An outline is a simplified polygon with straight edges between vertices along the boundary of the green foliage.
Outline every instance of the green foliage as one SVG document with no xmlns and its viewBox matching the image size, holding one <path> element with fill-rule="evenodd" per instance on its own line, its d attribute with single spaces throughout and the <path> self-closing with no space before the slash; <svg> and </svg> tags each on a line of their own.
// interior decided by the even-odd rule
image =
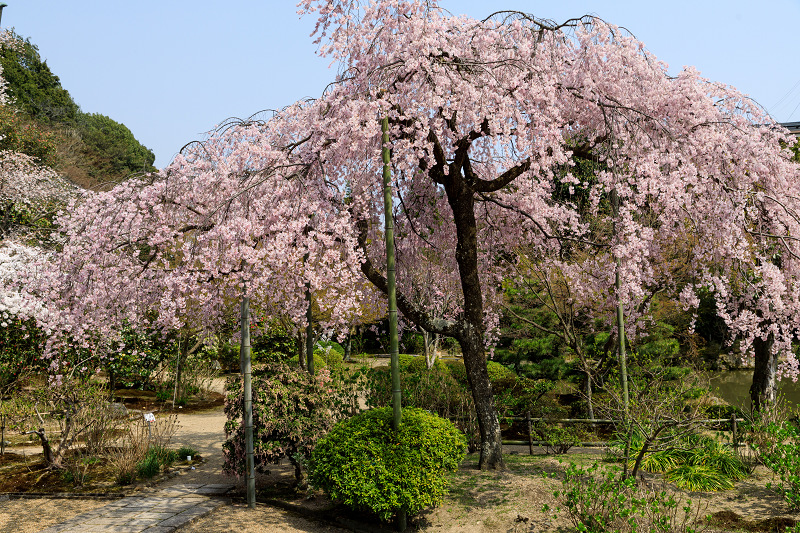
<svg viewBox="0 0 800 533">
<path fill-rule="evenodd" d="M 587 533 L 626 532 L 645 532 L 692 533 L 696 531 L 692 526 L 698 516 L 692 510 L 691 501 L 680 507 L 674 496 L 666 491 L 648 491 L 638 488 L 632 478 L 623 479 L 622 472 L 617 468 L 602 467 L 596 462 L 586 468 L 570 463 L 565 470 L 561 489 L 554 492 L 559 505 L 563 506 L 577 531 Z M 554 511 L 545 504 L 544 513 Z"/>
<path fill-rule="evenodd" d="M 733 448 L 713 438 L 691 434 L 682 439 L 669 448 L 654 451 L 645 455 L 642 460 L 640 468 L 646 471 L 663 473 L 666 479 L 676 484 L 680 489 L 692 491 L 708 491 L 727 490 L 733 488 L 733 482 L 746 478 L 750 473 L 748 468 Z M 641 436 L 634 436 L 631 443 L 631 457 L 637 456 L 645 442 Z M 616 447 L 624 446 L 624 442 L 617 442 Z M 628 465 L 633 466 L 633 459 Z M 621 454 L 622 449 L 616 451 Z"/>
<path fill-rule="evenodd" d="M 297 338 L 290 334 L 284 326 L 280 323 L 276 322 L 268 325 L 265 331 L 252 340 L 252 353 L 261 352 L 279 354 L 278 360 L 284 361 L 297 353 L 298 349 L 297 342 Z M 238 358 L 238 345 L 236 351 Z"/>
<path fill-rule="evenodd" d="M 505 366 L 495 361 L 487 361 L 487 369 L 489 376 L 490 381 L 494 382 L 503 379 L 511 379 L 516 378 L 516 373 L 512 370 Z"/>
<path fill-rule="evenodd" d="M 3 70 L 3 77 L 7 83 L 7 92 L 15 105 L 29 116 L 45 123 L 54 122 L 72 122 L 80 110 L 69 94 L 61 85 L 59 78 L 51 72 L 46 62 L 41 59 L 37 46 L 31 43 L 29 39 L 24 40 L 14 33 L 15 46 L 1 46 L 0 51 L 0 64 Z"/>
<path fill-rule="evenodd" d="M 144 479 L 149 479 L 160 473 L 161 466 L 156 455 L 148 451 L 145 457 L 137 466 L 137 472 L 138 476 Z"/>
<path fill-rule="evenodd" d="M 675 483 L 679 488 L 690 491 L 709 491 L 728 490 L 734 487 L 731 479 L 723 475 L 717 469 L 703 465 L 692 465 L 686 464 L 673 469 L 665 473 L 665 479 Z"/>
<path fill-rule="evenodd" d="M 45 342 L 45 337 L 43 333 L 36 325 L 34 320 L 21 320 L 15 316 L 11 316 L 6 313 L 1 317 L 5 325 L 0 327 L 0 391 L 15 383 L 18 379 L 32 372 L 43 370 L 48 364 L 42 360 L 42 348 Z"/>
<path fill-rule="evenodd" d="M 750 439 L 750 445 L 755 449 L 764 465 L 774 472 L 780 479 L 780 483 L 768 483 L 767 487 L 776 490 L 783 496 L 791 511 L 800 510 L 800 429 L 795 421 L 788 421 L 784 420 L 766 423 L 762 430 L 766 434 L 757 439 Z"/>
<path fill-rule="evenodd" d="M 410 368 L 412 364 L 416 359 L 414 356 L 405 354 L 398 354 L 398 364 L 400 372 L 406 373 L 410 372 Z"/>
<path fill-rule="evenodd" d="M 412 358 L 411 362 L 403 369 L 407 372 L 416 374 L 429 371 L 426 360 L 424 356 L 418 356 Z M 449 368 L 441 359 L 437 358 L 434 362 L 432 369 L 434 368 L 441 372 L 449 373 Z M 410 356 L 402 356 L 406 358 Z"/>
<path fill-rule="evenodd" d="M 102 364 L 109 376 L 110 384 L 115 387 L 126 388 L 146 389 L 151 383 L 151 376 L 163 362 L 174 360 L 176 348 L 171 339 L 165 339 L 159 334 L 149 334 L 130 328 L 125 328 L 121 333 L 121 339 L 111 345 L 108 355 L 102 359 Z"/>
<path fill-rule="evenodd" d="M 189 457 L 194 457 L 198 455 L 197 450 L 189 446 L 181 446 L 175 453 L 180 459 L 185 460 Z"/>
<path fill-rule="evenodd" d="M 23 153 L 34 158 L 42 165 L 51 166 L 55 163 L 56 149 L 56 136 L 34 121 L 17 112 L 10 106 L 0 106 L 0 150 L 6 150 Z"/>
<path fill-rule="evenodd" d="M 344 355 L 344 349 L 338 342 L 332 341 L 321 341 L 317 343 L 318 349 L 324 352 L 330 347 L 330 351 L 338 353 L 340 355 Z"/>
<path fill-rule="evenodd" d="M 136 469 L 138 476 L 144 479 L 150 479 L 156 475 L 164 468 L 168 468 L 177 460 L 178 456 L 176 452 L 161 445 L 156 445 L 149 447 L 143 459 L 137 465 Z"/>
<path fill-rule="evenodd" d="M 77 117 L 77 126 L 82 140 L 85 146 L 85 155 L 92 163 L 92 167 L 88 174 L 93 178 L 102 179 L 107 176 L 124 177 L 130 174 L 154 171 L 155 156 L 152 151 L 140 144 L 129 129 L 124 125 L 106 116 L 99 114 L 79 113 Z"/>
<path fill-rule="evenodd" d="M 281 458 L 307 457 L 316 443 L 333 425 L 343 407 L 334 403 L 337 398 L 334 383 L 327 370 L 321 370 L 315 377 L 298 368 L 285 365 L 270 365 L 255 368 L 252 382 L 255 464 L 258 471 L 264 471 L 267 465 L 278 462 Z M 225 472 L 231 475 L 242 475 L 245 471 L 245 451 L 244 428 L 242 423 L 243 405 L 242 380 L 230 379 L 227 386 L 227 396 L 224 410 L 227 417 L 225 428 L 226 440 L 223 446 Z"/>
<path fill-rule="evenodd" d="M 561 425 L 554 423 L 539 422 L 532 425 L 531 429 L 539 440 L 542 441 L 547 454 L 564 455 L 574 446 L 576 446 L 585 439 L 586 435 L 585 427 L 576 425 L 561 426 Z"/>
<path fill-rule="evenodd" d="M 466 446 L 464 436 L 448 421 L 420 409 L 404 408 L 400 429 L 396 433 L 392 428 L 392 409 L 388 407 L 365 412 L 337 424 L 327 436 L 320 440 L 311 456 L 309 464 L 311 484 L 329 493 L 331 497 L 354 509 L 371 511 L 387 522 L 401 508 L 412 515 L 440 503 L 446 493 L 447 473 L 457 469 L 465 454 Z"/>
<path fill-rule="evenodd" d="M 314 367 L 315 371 L 322 369 L 326 366 L 326 361 L 318 353 L 314 353 Z M 299 355 L 295 355 L 287 361 L 288 365 L 299 368 L 300 363 L 299 359 Z M 275 363 L 267 363 L 270 364 L 277 364 Z"/>
<path fill-rule="evenodd" d="M 332 346 L 315 350 L 314 354 L 315 360 L 315 365 L 318 358 L 323 361 L 324 366 L 338 369 L 342 367 L 343 363 L 343 351 L 337 350 Z"/>
<path fill-rule="evenodd" d="M 503 379 L 515 379 L 517 376 L 515 372 L 506 366 L 495 361 L 487 361 L 487 369 L 490 381 L 494 382 Z M 446 360 L 442 362 L 452 376 L 459 382 L 466 385 L 467 379 L 466 369 L 463 360 Z M 424 357 L 423 364 L 424 366 Z"/>
<path fill-rule="evenodd" d="M 401 371 L 400 377 L 403 405 L 427 410 L 445 418 L 457 420 L 457 427 L 469 437 L 470 449 L 474 449 L 478 442 L 477 424 L 471 392 L 466 384 L 456 380 L 450 373 L 451 365 L 440 366 L 435 365 L 432 369 L 420 372 Z M 388 366 L 371 368 L 367 372 L 367 404 L 370 408 L 391 406 L 391 374 Z"/>
<path fill-rule="evenodd" d="M 465 366 L 462 360 L 457 360 L 449 359 L 442 362 L 447 366 L 447 367 L 451 376 L 459 383 L 466 386 L 468 384 L 466 370 Z"/>
<path fill-rule="evenodd" d="M 535 417 L 545 416 L 549 413 L 541 412 L 540 401 L 545 394 L 553 389 L 555 385 L 552 381 L 540 379 L 520 378 L 499 378 L 492 383 L 496 407 L 501 416 L 522 416 L 528 411 Z"/>
</svg>

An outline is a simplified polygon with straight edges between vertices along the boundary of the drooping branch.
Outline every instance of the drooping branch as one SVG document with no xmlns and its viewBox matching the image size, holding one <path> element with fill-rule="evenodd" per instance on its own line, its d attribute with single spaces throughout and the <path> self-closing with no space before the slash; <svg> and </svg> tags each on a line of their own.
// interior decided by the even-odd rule
<svg viewBox="0 0 800 533">
<path fill-rule="evenodd" d="M 459 323 L 455 321 L 432 317 L 417 306 L 402 293 L 397 290 L 397 306 L 406 318 L 418 326 L 433 334 L 438 334 L 458 338 L 459 329 Z M 384 294 L 388 294 L 388 283 L 386 277 L 374 267 L 367 253 L 367 236 L 368 226 L 367 221 L 362 219 L 357 222 L 358 236 L 358 243 L 364 254 L 364 260 L 361 266 L 361 270 L 370 282 Z"/>
</svg>

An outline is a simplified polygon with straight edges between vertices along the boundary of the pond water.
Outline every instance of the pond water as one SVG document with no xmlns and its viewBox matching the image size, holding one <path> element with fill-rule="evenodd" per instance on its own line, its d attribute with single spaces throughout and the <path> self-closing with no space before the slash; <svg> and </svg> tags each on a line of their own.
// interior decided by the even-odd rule
<svg viewBox="0 0 800 533">
<path fill-rule="evenodd" d="M 753 370 L 731 370 L 711 373 L 710 384 L 712 391 L 716 389 L 715 394 L 727 402 L 748 411 L 750 407 L 749 389 L 752 383 Z M 779 381 L 779 391 L 785 398 L 789 405 L 795 407 L 800 405 L 800 381 L 794 382 L 787 378 Z"/>
</svg>

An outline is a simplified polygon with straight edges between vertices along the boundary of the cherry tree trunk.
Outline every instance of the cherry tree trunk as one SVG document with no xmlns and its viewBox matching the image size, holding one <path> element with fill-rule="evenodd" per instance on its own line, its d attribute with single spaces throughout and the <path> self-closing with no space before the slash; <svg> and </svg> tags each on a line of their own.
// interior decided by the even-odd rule
<svg viewBox="0 0 800 533">
<path fill-rule="evenodd" d="M 760 411 L 770 405 L 774 404 L 777 398 L 777 384 L 776 380 L 777 368 L 777 356 L 772 349 L 774 341 L 773 333 L 770 333 L 766 340 L 756 337 L 753 343 L 755 355 L 753 379 L 750 391 L 751 402 L 753 411 Z"/>
<path fill-rule="evenodd" d="M 485 351 L 482 338 L 472 335 L 464 339 L 459 339 L 467 375 L 476 411 L 480 434 L 480 453 L 479 466 L 480 470 L 493 469 L 501 470 L 505 467 L 502 455 L 502 445 L 499 418 L 493 402 L 493 395 L 486 365 Z"/>
<path fill-rule="evenodd" d="M 457 236 L 456 255 L 464 301 L 464 311 L 457 340 L 461 346 L 468 379 L 474 402 L 480 431 L 480 454 L 479 465 L 480 469 L 504 469 L 499 418 L 494 405 L 492 389 L 487 370 L 484 342 L 484 307 L 478 267 L 478 248 L 474 193 L 458 175 L 452 175 L 445 183 L 448 201 L 453 211 Z"/>
</svg>

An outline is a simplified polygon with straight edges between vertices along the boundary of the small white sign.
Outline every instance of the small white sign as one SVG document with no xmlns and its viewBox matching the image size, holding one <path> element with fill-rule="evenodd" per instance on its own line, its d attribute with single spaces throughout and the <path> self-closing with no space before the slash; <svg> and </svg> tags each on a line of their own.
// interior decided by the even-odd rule
<svg viewBox="0 0 800 533">
<path fill-rule="evenodd" d="M 153 413 L 144 413 L 144 420 L 147 422 L 153 422 L 155 421 L 155 417 Z"/>
</svg>

